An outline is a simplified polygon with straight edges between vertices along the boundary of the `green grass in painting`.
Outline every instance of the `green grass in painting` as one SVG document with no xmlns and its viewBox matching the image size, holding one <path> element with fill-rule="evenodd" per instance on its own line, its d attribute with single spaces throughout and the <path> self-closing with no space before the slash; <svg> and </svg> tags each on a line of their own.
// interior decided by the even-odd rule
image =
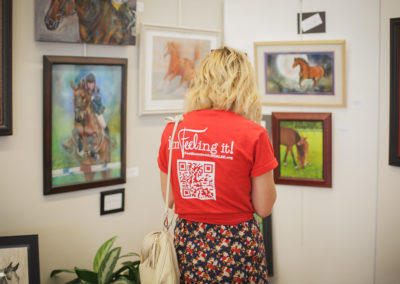
<svg viewBox="0 0 400 284">
<path fill-rule="evenodd" d="M 323 139 L 322 122 L 317 121 L 281 121 L 280 126 L 288 127 L 294 129 L 299 133 L 301 137 L 306 137 L 309 147 L 309 161 L 312 165 L 307 165 L 302 169 L 297 159 L 297 147 L 293 145 L 293 153 L 295 157 L 298 169 L 295 168 L 291 154 L 288 153 L 286 162 L 288 166 L 284 166 L 284 159 L 286 150 L 286 146 L 280 144 L 280 175 L 283 177 L 302 178 L 309 179 L 323 179 Z"/>
</svg>

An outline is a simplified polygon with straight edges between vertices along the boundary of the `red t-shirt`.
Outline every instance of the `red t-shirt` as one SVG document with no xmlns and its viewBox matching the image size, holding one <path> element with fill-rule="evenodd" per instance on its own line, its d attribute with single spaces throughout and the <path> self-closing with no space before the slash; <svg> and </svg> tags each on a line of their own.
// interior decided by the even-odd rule
<svg viewBox="0 0 400 284">
<path fill-rule="evenodd" d="M 251 177 L 256 177 L 274 169 L 278 164 L 273 154 L 273 149 L 266 129 L 256 123 L 230 111 L 214 110 L 200 110 L 187 113 L 179 124 L 175 134 L 172 156 L 171 177 L 172 190 L 175 202 L 175 212 L 182 218 L 187 220 L 215 224 L 222 224 L 231 225 L 250 220 L 253 216 L 254 211 L 251 200 Z M 161 171 L 168 173 L 169 144 L 174 124 L 170 122 L 164 130 L 159 151 L 158 164 Z"/>
</svg>

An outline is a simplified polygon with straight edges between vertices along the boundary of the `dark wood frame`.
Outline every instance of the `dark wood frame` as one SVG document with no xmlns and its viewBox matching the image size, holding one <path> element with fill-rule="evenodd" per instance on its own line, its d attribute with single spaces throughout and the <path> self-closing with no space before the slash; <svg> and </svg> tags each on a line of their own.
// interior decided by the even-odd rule
<svg viewBox="0 0 400 284">
<path fill-rule="evenodd" d="M 308 186 L 323 187 L 332 187 L 332 130 L 331 113 L 303 113 L 281 112 L 272 112 L 273 145 L 275 154 L 275 156 L 279 162 L 280 160 L 280 139 L 279 122 L 282 120 L 316 121 L 322 121 L 323 125 L 323 179 L 310 179 L 300 178 L 282 177 L 280 174 L 280 164 L 274 171 L 275 183 L 280 184 Z"/>
<path fill-rule="evenodd" d="M 0 135 L 12 135 L 12 0 L 1 0 L 1 12 L 1 27 L 2 25 L 1 34 L 1 76 L 0 78 L 1 82 L 0 87 L 1 85 L 0 116 Z"/>
<path fill-rule="evenodd" d="M 272 231 L 272 215 L 269 216 L 264 218 L 263 219 L 263 233 L 262 231 L 263 237 L 265 250 L 267 265 L 268 272 L 268 276 L 273 276 L 274 274 L 273 252 Z"/>
<path fill-rule="evenodd" d="M 38 235 L 22 235 L 20 236 L 12 236 L 0 237 L 0 248 L 17 248 L 26 247 L 28 251 L 28 266 L 29 284 L 40 284 L 40 275 L 39 262 L 38 239 Z"/>
<path fill-rule="evenodd" d="M 44 166 L 44 195 L 87 189 L 125 183 L 126 181 L 126 103 L 127 81 L 127 59 L 123 58 L 107 58 L 85 57 L 48 56 L 43 56 L 43 66 L 44 70 L 43 83 L 43 110 L 43 136 L 44 146 L 43 150 Z M 98 181 L 86 182 L 70 185 L 65 185 L 53 187 L 52 184 L 52 145 L 51 141 L 52 137 L 52 68 L 54 64 L 89 65 L 97 65 L 122 66 L 122 71 L 121 124 L 121 177 Z"/>
<path fill-rule="evenodd" d="M 400 69 L 400 18 L 394 18 L 390 20 L 390 123 L 389 146 L 389 165 L 400 166 Z"/>
<path fill-rule="evenodd" d="M 112 214 L 113 213 L 120 212 L 124 211 L 125 205 L 125 189 L 123 188 L 120 189 L 112 190 L 101 192 L 100 205 L 100 215 Z M 105 197 L 109 195 L 119 194 L 122 193 L 122 203 L 120 208 L 115 209 L 106 211 L 104 207 L 105 207 Z"/>
</svg>

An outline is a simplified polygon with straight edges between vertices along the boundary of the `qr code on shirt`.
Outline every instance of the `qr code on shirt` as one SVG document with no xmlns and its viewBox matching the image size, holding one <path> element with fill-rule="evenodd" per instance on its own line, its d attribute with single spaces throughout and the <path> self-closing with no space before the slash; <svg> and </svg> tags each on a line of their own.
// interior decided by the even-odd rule
<svg viewBox="0 0 400 284">
<path fill-rule="evenodd" d="M 212 199 L 216 200 L 215 181 L 215 162 L 196 161 L 186 160 L 177 160 L 178 177 L 180 186 L 180 190 L 182 198 L 187 199 L 196 199 L 205 200 Z"/>
</svg>

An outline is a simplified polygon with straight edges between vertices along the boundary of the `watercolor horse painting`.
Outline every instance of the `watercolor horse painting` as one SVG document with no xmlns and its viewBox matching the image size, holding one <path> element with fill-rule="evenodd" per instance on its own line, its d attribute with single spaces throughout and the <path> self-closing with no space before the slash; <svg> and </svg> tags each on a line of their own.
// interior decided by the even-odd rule
<svg viewBox="0 0 400 284">
<path fill-rule="evenodd" d="M 156 36 L 158 37 L 154 37 L 152 56 L 152 100 L 182 100 L 187 89 L 190 85 L 190 83 L 200 62 L 210 51 L 211 45 L 210 40 L 203 40 Z"/>
<path fill-rule="evenodd" d="M 36 40 L 43 41 L 56 41 L 86 43 L 101 44 L 134 45 L 136 38 L 136 0 L 36 0 L 35 11 Z"/>
<path fill-rule="evenodd" d="M 279 154 L 280 164 L 280 173 L 282 177 L 299 178 L 319 179 L 323 178 L 323 125 L 321 121 L 301 121 L 282 120 L 279 124 L 279 138 L 280 150 Z"/>
<path fill-rule="evenodd" d="M 289 94 L 290 95 L 319 95 L 323 96 L 335 94 L 334 85 L 334 52 L 305 52 L 303 53 L 264 53 L 266 67 L 265 80 L 266 94 L 271 95 Z"/>
</svg>

